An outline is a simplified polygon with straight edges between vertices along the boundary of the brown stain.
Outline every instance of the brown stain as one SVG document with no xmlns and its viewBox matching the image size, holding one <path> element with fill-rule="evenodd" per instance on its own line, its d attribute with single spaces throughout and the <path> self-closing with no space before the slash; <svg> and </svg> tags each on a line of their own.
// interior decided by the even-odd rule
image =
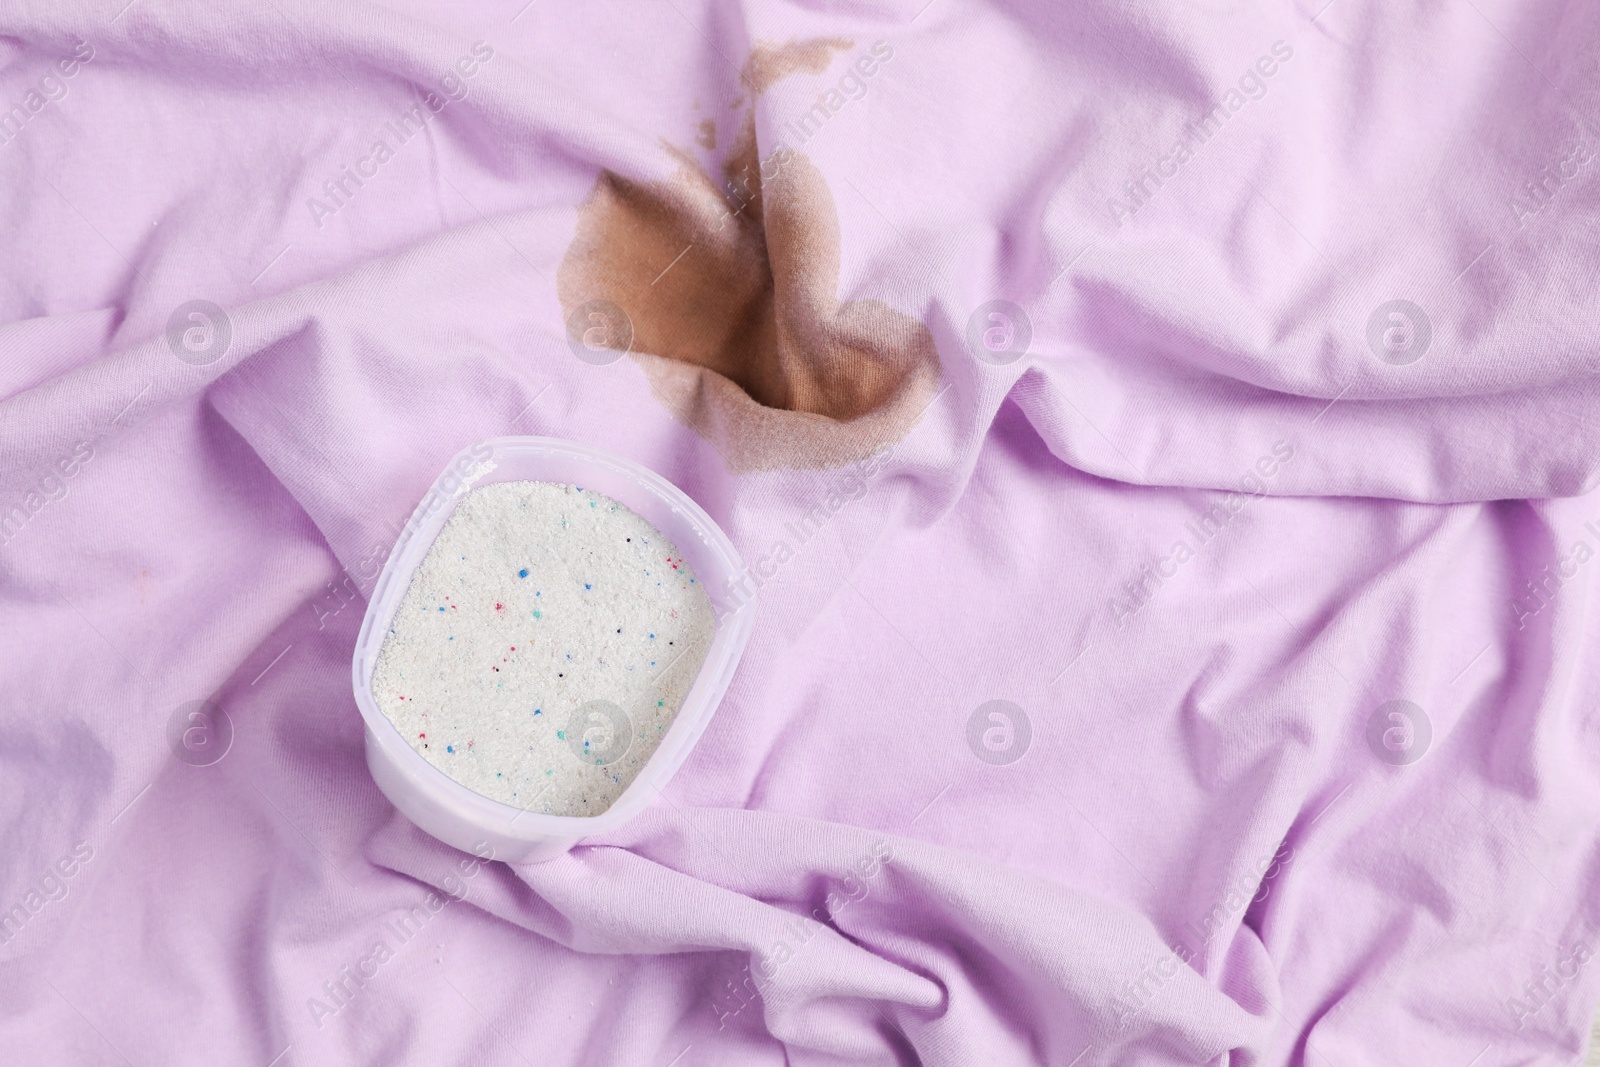
<svg viewBox="0 0 1600 1067">
<path fill-rule="evenodd" d="M 707 151 L 715 150 L 717 143 L 717 130 L 715 120 L 707 118 L 701 121 L 697 128 L 696 142 Z"/>
<path fill-rule="evenodd" d="M 777 81 L 796 72 L 820 73 L 849 40 L 823 39 L 754 48 L 741 78 L 749 100 L 719 181 L 678 149 L 681 167 L 667 182 L 642 182 L 604 170 L 580 211 L 577 230 L 558 271 L 557 292 L 567 315 L 590 300 L 610 300 L 632 320 L 631 356 L 645 370 L 654 394 L 676 416 L 718 447 L 734 472 L 835 466 L 861 459 L 905 436 L 935 393 L 941 367 L 931 335 L 922 323 L 876 300 L 839 301 L 840 230 L 831 192 L 822 175 L 805 156 L 781 146 L 762 159 L 757 148 L 754 101 Z"/>
<path fill-rule="evenodd" d="M 797 73 L 820 74 L 827 68 L 835 52 L 845 51 L 854 45 L 854 40 L 836 38 L 817 38 L 780 45 L 757 41 L 741 74 L 741 83 L 754 99 L 762 95 L 781 78 Z"/>
</svg>

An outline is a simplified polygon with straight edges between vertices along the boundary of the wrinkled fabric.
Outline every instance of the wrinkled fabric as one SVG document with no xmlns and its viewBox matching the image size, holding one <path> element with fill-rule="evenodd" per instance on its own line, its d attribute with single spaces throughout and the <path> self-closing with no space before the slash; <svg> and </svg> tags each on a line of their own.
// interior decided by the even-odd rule
<svg viewBox="0 0 1600 1067">
<path fill-rule="evenodd" d="M 1562 1064 L 1581 1058 L 1600 991 L 1600 677 L 1593 654 L 1600 562 L 1600 401 L 1595 354 L 1600 10 L 1560 3 L 1218 5 L 559 3 L 357 5 L 13 0 L 0 20 L 0 820 L 0 1058 L 8 1063 L 319 1064 Z M 512 866 L 439 845 L 397 815 L 367 774 L 349 664 L 367 593 L 406 517 L 451 456 L 474 441 L 513 433 L 570 437 L 646 463 L 701 502 L 743 553 L 759 622 L 732 686 L 693 755 L 646 815 L 547 864 Z M 838 301 L 874 301 L 925 327 L 938 351 L 938 391 L 872 459 L 741 467 L 714 433 L 665 402 L 648 351 L 600 365 L 575 357 L 555 277 L 601 175 L 667 182 L 708 118 L 727 131 L 738 107 L 754 107 L 757 148 L 803 153 L 838 212 Z M 739 75 L 757 42 L 846 41 L 820 73 L 794 72 L 756 93 Z M 894 58 L 851 82 L 852 62 L 882 40 Z M 430 118 L 403 142 L 393 125 L 421 105 Z"/>
</svg>

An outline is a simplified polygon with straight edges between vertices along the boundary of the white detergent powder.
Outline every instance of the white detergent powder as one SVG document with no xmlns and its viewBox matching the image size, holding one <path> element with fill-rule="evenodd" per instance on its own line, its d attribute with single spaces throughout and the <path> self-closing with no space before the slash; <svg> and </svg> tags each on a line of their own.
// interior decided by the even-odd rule
<svg viewBox="0 0 1600 1067">
<path fill-rule="evenodd" d="M 468 494 L 444 526 L 400 602 L 377 661 L 372 686 L 379 707 L 423 758 L 461 784 L 498 801 L 537 813 L 582 816 L 605 812 L 645 765 L 674 719 L 710 648 L 715 624 L 710 600 L 672 543 L 643 518 L 604 495 L 569 485 L 520 480 L 487 485 Z"/>
</svg>

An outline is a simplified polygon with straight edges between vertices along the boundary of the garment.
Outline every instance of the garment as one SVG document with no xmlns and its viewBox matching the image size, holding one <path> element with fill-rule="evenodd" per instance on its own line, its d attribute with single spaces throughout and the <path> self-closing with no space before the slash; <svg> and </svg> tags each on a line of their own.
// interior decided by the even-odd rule
<svg viewBox="0 0 1600 1067">
<path fill-rule="evenodd" d="M 1600 567 L 1595 321 L 1598 13 L 1576 5 L 1220 5 L 561 3 L 343 5 L 136 0 L 126 7 L 16 0 L 0 16 L 0 668 L 0 1060 L 22 1063 L 1053 1064 L 1564 1064 L 1580 1057 L 1599 996 L 1600 767 L 1593 607 Z M 371 584 L 412 507 L 460 448 L 507 433 L 568 437 L 641 461 L 700 501 L 744 555 L 759 621 L 732 686 L 691 758 L 646 815 L 549 863 L 516 867 L 447 849 L 396 815 L 367 774 L 349 662 Z"/>
</svg>

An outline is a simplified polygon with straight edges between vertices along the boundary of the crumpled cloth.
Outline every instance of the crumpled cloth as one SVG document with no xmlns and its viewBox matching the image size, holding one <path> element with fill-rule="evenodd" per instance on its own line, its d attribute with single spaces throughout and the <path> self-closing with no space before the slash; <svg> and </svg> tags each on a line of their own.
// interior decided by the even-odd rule
<svg viewBox="0 0 1600 1067">
<path fill-rule="evenodd" d="M 1265 10 L 1172 4 L 500 4 L 496 5 L 13 1 L 0 20 L 0 799 L 0 1058 L 10 1064 L 367 1064 L 1555 1064 L 1579 1058 L 1600 992 L 1600 746 L 1594 613 L 1600 539 L 1596 309 L 1600 12 L 1578 5 L 1307 3 Z M 744 554 L 760 621 L 732 687 L 696 751 L 647 815 L 544 865 L 518 866 L 445 848 L 398 817 L 368 776 L 348 666 L 366 595 L 402 523 L 452 454 L 505 433 L 579 439 L 646 463 L 702 502 Z M 821 176 L 837 216 L 837 300 L 874 302 L 925 328 L 938 354 L 938 389 L 880 447 L 839 462 L 739 464 L 727 440 L 667 402 L 649 351 L 602 364 L 578 358 L 557 278 L 602 173 L 660 184 L 695 157 L 700 122 L 729 122 L 742 106 L 763 156 L 783 142 Z M 740 77 L 757 44 L 831 40 L 827 63 L 756 88 Z M 846 81 L 879 40 L 894 58 Z"/>
</svg>

